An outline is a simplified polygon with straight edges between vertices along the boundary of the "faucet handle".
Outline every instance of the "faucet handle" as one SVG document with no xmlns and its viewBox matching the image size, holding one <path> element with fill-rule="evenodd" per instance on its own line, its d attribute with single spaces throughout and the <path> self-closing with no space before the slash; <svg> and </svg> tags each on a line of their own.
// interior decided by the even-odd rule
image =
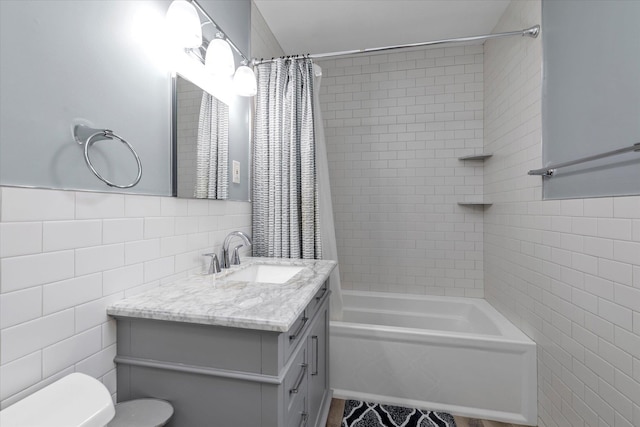
<svg viewBox="0 0 640 427">
<path fill-rule="evenodd" d="M 210 266 L 208 272 L 208 274 L 213 274 L 221 272 L 221 270 L 218 259 L 217 254 L 213 253 L 206 253 L 201 255 L 205 256 L 209 256 L 211 257 L 211 261 Z"/>
<path fill-rule="evenodd" d="M 239 253 L 239 249 L 245 246 L 242 244 L 240 244 L 233 249 L 231 261 L 231 265 L 238 265 L 241 263 Z"/>
</svg>

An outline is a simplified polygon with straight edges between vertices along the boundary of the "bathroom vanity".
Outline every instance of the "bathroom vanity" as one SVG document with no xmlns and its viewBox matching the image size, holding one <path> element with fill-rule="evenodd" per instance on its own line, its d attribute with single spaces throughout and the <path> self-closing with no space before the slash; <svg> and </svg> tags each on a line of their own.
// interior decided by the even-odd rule
<svg viewBox="0 0 640 427">
<path fill-rule="evenodd" d="M 175 414 L 168 426 L 325 426 L 330 403 L 328 346 L 329 304 L 328 276 L 335 265 L 334 261 L 251 259 L 218 275 L 194 276 L 120 301 L 108 307 L 108 313 L 117 319 L 118 401 L 142 397 L 166 399 L 174 405 Z"/>
</svg>

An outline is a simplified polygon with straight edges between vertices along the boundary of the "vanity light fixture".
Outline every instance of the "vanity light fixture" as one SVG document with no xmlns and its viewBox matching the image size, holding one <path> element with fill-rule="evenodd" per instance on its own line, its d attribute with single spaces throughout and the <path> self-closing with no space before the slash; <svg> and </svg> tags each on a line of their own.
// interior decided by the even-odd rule
<svg viewBox="0 0 640 427">
<path fill-rule="evenodd" d="M 170 5 L 167 11 L 166 18 L 168 29 L 171 35 L 171 40 L 179 46 L 185 48 L 198 48 L 202 43 L 202 30 L 198 13 L 193 4 L 186 0 L 174 0 Z"/>
<path fill-rule="evenodd" d="M 221 32 L 217 32 L 215 37 L 209 44 L 206 51 L 205 64 L 205 68 L 213 74 L 217 76 L 230 76 L 234 74 L 235 68 L 235 64 L 233 54 L 230 45 L 225 39 L 225 35 Z"/>
<path fill-rule="evenodd" d="M 256 77 L 253 70 L 247 65 L 247 61 L 243 61 L 241 66 L 236 70 L 233 80 L 234 89 L 237 95 L 242 96 L 248 97 L 256 95 L 257 91 Z"/>
<path fill-rule="evenodd" d="M 172 43 L 180 48 L 175 60 L 175 71 L 192 80 L 211 80 L 213 86 L 219 86 L 221 78 L 226 81 L 234 75 L 232 85 L 237 95 L 247 97 L 253 96 L 257 93 L 255 73 L 249 65 L 250 60 L 245 56 L 196 0 L 172 0 L 166 15 L 166 19 Z M 217 30 L 215 38 L 203 46 L 202 27 L 210 22 Z M 236 71 L 233 50 L 243 59 L 242 64 Z M 203 56 L 201 47 L 207 49 Z M 201 23 L 201 15 L 205 22 Z M 206 78 L 207 74 L 213 78 Z M 198 61 L 193 61 L 194 57 Z"/>
</svg>

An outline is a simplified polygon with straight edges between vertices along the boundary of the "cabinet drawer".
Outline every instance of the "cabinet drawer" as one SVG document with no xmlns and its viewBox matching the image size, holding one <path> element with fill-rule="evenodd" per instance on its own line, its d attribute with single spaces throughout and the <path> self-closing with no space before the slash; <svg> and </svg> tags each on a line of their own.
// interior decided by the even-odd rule
<svg viewBox="0 0 640 427">
<path fill-rule="evenodd" d="M 329 282 L 327 279 L 320 289 L 316 293 L 303 312 L 296 320 L 291 328 L 284 335 L 284 360 L 287 361 L 295 349 L 308 328 L 309 323 L 320 307 L 326 296 L 329 292 Z"/>
<path fill-rule="evenodd" d="M 284 361 L 288 360 L 291 355 L 298 345 L 302 337 L 306 331 L 309 323 L 320 307 L 326 296 L 329 291 L 329 281 L 327 280 L 313 297 L 302 313 L 296 320 L 291 328 L 285 333 L 284 342 Z"/>
<path fill-rule="evenodd" d="M 307 307 L 296 320 L 290 330 L 285 333 L 283 342 L 284 346 L 284 360 L 287 361 L 301 340 L 304 334 L 307 329 L 308 324 L 311 319 L 308 313 Z"/>
<path fill-rule="evenodd" d="M 318 310 L 322 304 L 326 295 L 329 293 L 329 280 L 327 279 L 321 287 L 316 293 L 310 302 L 306 307 L 307 315 L 311 320 L 315 314 Z"/>
<path fill-rule="evenodd" d="M 292 409 L 287 415 L 285 426 L 289 427 L 304 427 L 308 425 L 309 417 L 308 413 L 306 411 L 306 396 L 299 396 L 295 403 L 294 407 Z"/>
<path fill-rule="evenodd" d="M 293 361 L 284 379 L 282 392 L 284 393 L 284 407 L 286 423 L 288 425 L 291 417 L 298 418 L 299 412 L 306 412 L 306 404 L 308 385 L 308 376 L 307 349 L 304 347 L 297 352 Z"/>
</svg>

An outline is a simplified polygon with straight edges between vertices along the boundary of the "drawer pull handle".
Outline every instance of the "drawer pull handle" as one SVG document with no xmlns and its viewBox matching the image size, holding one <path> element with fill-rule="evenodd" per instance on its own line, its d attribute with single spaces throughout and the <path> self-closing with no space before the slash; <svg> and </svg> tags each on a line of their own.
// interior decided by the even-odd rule
<svg viewBox="0 0 640 427">
<path fill-rule="evenodd" d="M 318 375 L 319 349 L 319 345 L 318 336 L 315 335 L 311 337 L 312 339 L 312 346 L 314 349 L 314 358 L 312 361 L 312 370 L 311 375 L 314 376 Z"/>
<path fill-rule="evenodd" d="M 304 427 L 307 425 L 308 417 L 309 417 L 308 413 L 304 412 L 302 412 L 301 415 L 301 421 L 299 425 L 300 427 Z"/>
<path fill-rule="evenodd" d="M 326 286 L 322 289 L 322 293 L 319 295 L 314 298 L 319 301 L 320 300 L 323 298 L 327 291 L 327 287 Z"/>
<path fill-rule="evenodd" d="M 304 363 L 300 365 L 302 369 L 301 370 L 295 384 L 293 388 L 289 390 L 290 395 L 291 394 L 298 393 L 300 385 L 304 379 L 306 372 L 307 366 L 309 366 L 305 363 Z"/>
<path fill-rule="evenodd" d="M 300 325 L 297 329 L 293 334 L 289 335 L 289 340 L 295 340 L 303 329 L 306 323 L 309 319 L 306 316 L 301 319 L 301 321 Z"/>
</svg>

